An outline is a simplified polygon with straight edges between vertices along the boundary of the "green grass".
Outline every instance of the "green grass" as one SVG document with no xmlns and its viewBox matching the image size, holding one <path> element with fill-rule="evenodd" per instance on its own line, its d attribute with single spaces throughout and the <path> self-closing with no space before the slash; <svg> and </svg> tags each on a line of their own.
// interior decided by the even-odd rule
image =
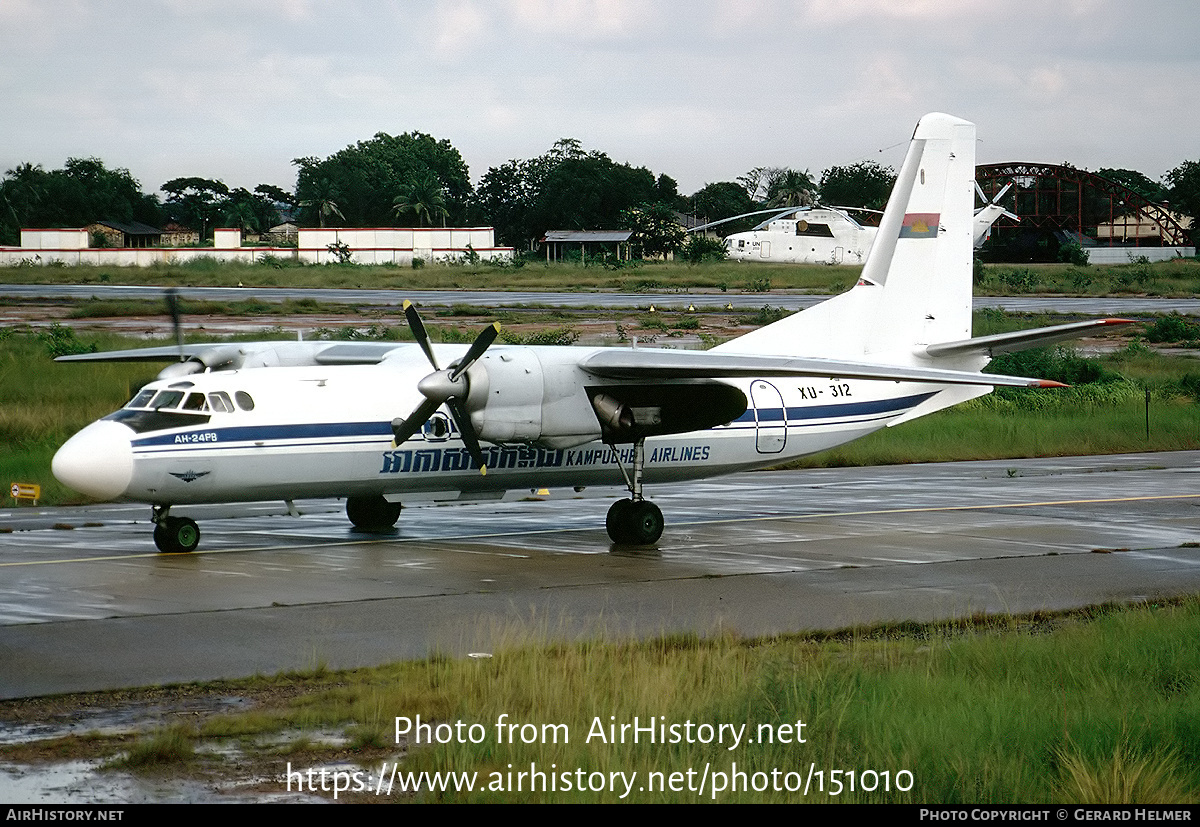
<svg viewBox="0 0 1200 827">
<path fill-rule="evenodd" d="M 148 364 L 95 363 L 87 364 L 54 364 L 45 342 L 30 333 L 12 333 L 11 328 L 0 343 L 0 478 L 5 483 L 16 482 L 40 484 L 43 503 L 49 504 L 77 501 L 79 496 L 60 485 L 50 473 L 50 461 L 57 448 L 82 427 L 123 405 L 141 385 L 155 377 L 158 367 Z M 129 340 L 114 336 L 94 336 L 86 340 L 100 349 L 114 349 L 132 346 Z"/>
<path fill-rule="evenodd" d="M 224 698 L 242 694 L 259 699 L 248 709 L 211 715 L 196 725 L 154 731 L 129 746 L 127 736 L 95 736 L 79 746 L 91 755 L 120 755 L 111 766 L 179 773 L 232 771 L 252 775 L 281 774 L 287 761 L 301 767 L 349 762 L 375 773 L 382 762 L 400 761 L 400 772 L 475 772 L 479 787 L 535 766 L 544 773 L 637 773 L 630 802 L 865 802 L 999 805 L 1093 803 L 1194 805 L 1200 795 L 1200 598 L 1125 606 L 1096 607 L 1067 613 L 964 619 L 931 624 L 908 623 L 761 639 L 679 634 L 638 642 L 570 641 L 551 624 L 504 626 L 478 632 L 470 645 L 493 655 L 485 659 L 438 656 L 348 672 L 316 672 L 185 687 L 176 693 L 194 706 L 199 693 Z M 617 793 L 526 789 L 392 795 L 391 800 L 475 802 L 616 802 Z M 669 742 L 608 741 L 609 726 L 634 723 L 678 726 Z M 745 727 L 738 743 L 687 737 L 687 721 L 697 736 L 701 725 Z M 643 790 L 654 773 L 679 775 L 683 790 Z M 417 719 L 429 726 L 445 725 L 436 744 L 411 735 Z M 735 764 L 751 787 L 713 791 L 713 780 L 733 778 Z M 0 757 L 27 761 L 37 748 L 23 744 L 0 748 Z M 771 783 L 801 785 L 816 770 L 808 795 L 773 788 Z M 397 717 L 409 720 L 405 744 L 396 743 Z M 201 749 L 233 740 L 241 746 L 233 757 L 228 749 Z M 321 733 L 340 732 L 349 740 L 335 747 Z M 706 767 L 709 781 L 702 793 L 695 786 Z M 518 728 L 501 738 L 498 721 Z M 155 701 L 165 704 L 171 690 L 158 689 Z M 877 791 L 860 789 L 864 772 Z M 349 800 L 390 800 L 362 794 Z"/>
<path fill-rule="evenodd" d="M 1190 258 L 1159 262 L 1132 261 L 1128 264 L 1077 266 L 1062 264 L 1033 264 L 1029 265 L 989 264 L 976 267 L 975 295 L 1019 295 L 1032 293 L 1074 295 L 1107 295 L 1192 296 L 1200 291 L 1200 260 Z"/>
<path fill-rule="evenodd" d="M 705 640 L 687 635 L 641 643 L 501 645 L 489 661 L 438 660 L 399 666 L 350 693 L 371 700 L 368 708 L 422 715 L 425 720 L 479 722 L 488 728 L 484 743 L 410 746 L 407 766 L 414 770 L 476 769 L 481 775 L 536 765 L 639 773 L 711 769 L 730 772 L 735 761 L 745 773 L 817 769 L 912 771 L 914 783 L 910 792 L 828 794 L 811 794 L 807 800 L 974 803 L 1074 801 L 1080 772 L 1102 784 L 1115 756 L 1153 764 L 1156 780 L 1124 792 L 1125 803 L 1194 801 L 1200 778 L 1200 680 L 1200 649 L 1191 644 L 1200 628 L 1200 608 L 1192 600 L 1181 606 L 1098 612 L 1084 622 L 1066 623 L 1051 635 L 1041 625 L 1004 618 L 975 625 L 945 624 L 898 632 L 882 629 L 853 631 L 828 640 L 743 641 L 727 637 Z M 632 722 L 634 717 L 668 723 L 745 723 L 755 733 L 759 724 L 805 723 L 806 743 L 742 743 L 735 751 L 719 744 L 612 744 L 586 736 L 599 724 Z M 515 723 L 564 724 L 569 743 L 497 744 L 494 724 L 504 713 Z M 717 796 L 722 801 L 800 801 L 798 795 L 738 791 Z M 616 800 L 613 795 L 533 793 L 521 800 Z M 637 801 L 697 800 L 695 795 L 634 793 Z M 448 800 L 505 801 L 512 796 L 485 793 Z"/>
<path fill-rule="evenodd" d="M 195 733 L 189 728 L 182 726 L 174 726 L 152 733 L 147 737 L 137 740 L 122 754 L 106 764 L 106 768 L 131 770 L 137 772 L 161 772 L 176 766 L 189 764 L 195 760 L 194 737 Z"/>
</svg>

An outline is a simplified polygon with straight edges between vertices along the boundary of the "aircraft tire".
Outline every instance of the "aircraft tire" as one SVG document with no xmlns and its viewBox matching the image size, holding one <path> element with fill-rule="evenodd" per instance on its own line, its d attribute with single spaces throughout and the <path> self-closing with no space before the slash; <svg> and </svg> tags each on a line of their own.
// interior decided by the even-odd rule
<svg viewBox="0 0 1200 827">
<path fill-rule="evenodd" d="M 379 532 L 388 530 L 394 526 L 400 515 L 402 507 L 400 503 L 389 502 L 381 495 L 374 496 L 362 496 L 348 497 L 346 505 L 347 515 L 356 530 L 368 532 Z"/>
<path fill-rule="evenodd" d="M 612 503 L 606 517 L 606 530 L 614 544 L 626 544 L 632 542 L 629 532 L 633 502 L 627 498 Z"/>
<path fill-rule="evenodd" d="M 197 548 L 200 538 L 200 531 L 196 522 L 189 518 L 169 517 L 162 523 L 156 524 L 153 535 L 155 543 L 160 552 L 171 554 L 192 552 Z"/>
<path fill-rule="evenodd" d="M 661 511 L 654 503 L 644 500 L 635 503 L 629 499 L 618 500 L 611 506 L 606 518 L 606 529 L 614 544 L 631 545 L 651 545 L 658 541 L 664 529 L 665 522 Z"/>
<path fill-rule="evenodd" d="M 632 537 L 632 543 L 636 545 L 651 545 L 657 542 L 663 533 L 665 522 L 661 510 L 652 502 L 644 500 L 634 504 L 631 522 L 630 532 Z"/>
</svg>

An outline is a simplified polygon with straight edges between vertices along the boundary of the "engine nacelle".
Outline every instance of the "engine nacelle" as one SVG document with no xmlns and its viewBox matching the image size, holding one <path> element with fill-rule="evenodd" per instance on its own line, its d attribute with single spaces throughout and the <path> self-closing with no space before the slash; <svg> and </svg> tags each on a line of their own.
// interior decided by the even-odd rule
<svg viewBox="0 0 1200 827">
<path fill-rule="evenodd" d="M 534 443 L 553 448 L 565 448 L 590 442 L 601 436 L 600 424 L 586 395 L 579 392 L 588 377 L 578 366 L 578 355 L 570 351 L 542 350 L 525 347 L 494 347 L 468 370 L 470 388 L 466 405 L 480 440 L 497 443 Z"/>
<path fill-rule="evenodd" d="M 466 405 L 480 440 L 496 443 L 532 443 L 551 448 L 566 448 L 596 440 L 624 443 L 651 436 L 700 430 L 728 423 L 746 411 L 747 399 L 737 387 L 712 380 L 699 380 L 648 384 L 602 381 L 579 368 L 579 353 L 570 349 L 512 347 L 491 349 L 468 370 L 469 388 Z"/>
</svg>

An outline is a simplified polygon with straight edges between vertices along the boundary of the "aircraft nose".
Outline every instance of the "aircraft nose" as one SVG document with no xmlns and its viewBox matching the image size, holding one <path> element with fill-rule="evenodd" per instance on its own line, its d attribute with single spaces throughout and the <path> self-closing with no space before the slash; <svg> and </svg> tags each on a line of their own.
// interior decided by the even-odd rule
<svg viewBox="0 0 1200 827">
<path fill-rule="evenodd" d="M 72 437 L 57 451 L 52 461 L 52 473 L 63 484 L 76 491 L 101 500 L 115 499 L 125 492 L 131 482 L 133 471 L 131 439 L 133 431 L 126 426 L 112 421 L 103 420 L 93 423 Z"/>
</svg>

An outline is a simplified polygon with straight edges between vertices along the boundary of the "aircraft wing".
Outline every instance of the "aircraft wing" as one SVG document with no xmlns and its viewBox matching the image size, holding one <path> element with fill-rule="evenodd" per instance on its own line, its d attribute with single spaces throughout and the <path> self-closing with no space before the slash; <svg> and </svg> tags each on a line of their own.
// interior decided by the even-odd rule
<svg viewBox="0 0 1200 827">
<path fill-rule="evenodd" d="M 175 345 L 58 356 L 54 361 L 69 362 L 113 362 L 144 361 L 151 362 L 195 360 L 210 365 L 234 366 L 253 361 L 253 357 L 269 353 L 288 364 L 338 365 L 375 364 L 383 360 L 388 353 L 405 344 L 393 342 L 316 342 L 274 341 L 240 343 Z"/>
<path fill-rule="evenodd" d="M 73 354 L 56 357 L 54 361 L 65 362 L 109 362 L 132 361 L 175 361 L 182 355 L 186 357 L 198 354 L 212 347 L 212 345 L 192 344 L 180 348 L 176 345 L 133 349 Z"/>
<path fill-rule="evenodd" d="M 763 356 L 686 351 L 616 349 L 598 351 L 583 360 L 579 366 L 586 372 L 599 378 L 650 381 L 779 376 L 842 378 L 984 386 L 1040 387 L 1065 387 L 1061 383 L 1040 379 L 986 374 L 974 372 L 814 358 Z"/>
<path fill-rule="evenodd" d="M 1091 331 L 1098 331 L 1115 326 L 1135 323 L 1131 320 L 1110 318 L 1072 323 L 1029 330 L 1016 331 L 969 339 L 928 345 L 924 349 L 929 356 L 954 356 L 972 354 L 985 354 L 992 356 L 1001 353 L 1038 347 L 1079 337 Z"/>
</svg>

